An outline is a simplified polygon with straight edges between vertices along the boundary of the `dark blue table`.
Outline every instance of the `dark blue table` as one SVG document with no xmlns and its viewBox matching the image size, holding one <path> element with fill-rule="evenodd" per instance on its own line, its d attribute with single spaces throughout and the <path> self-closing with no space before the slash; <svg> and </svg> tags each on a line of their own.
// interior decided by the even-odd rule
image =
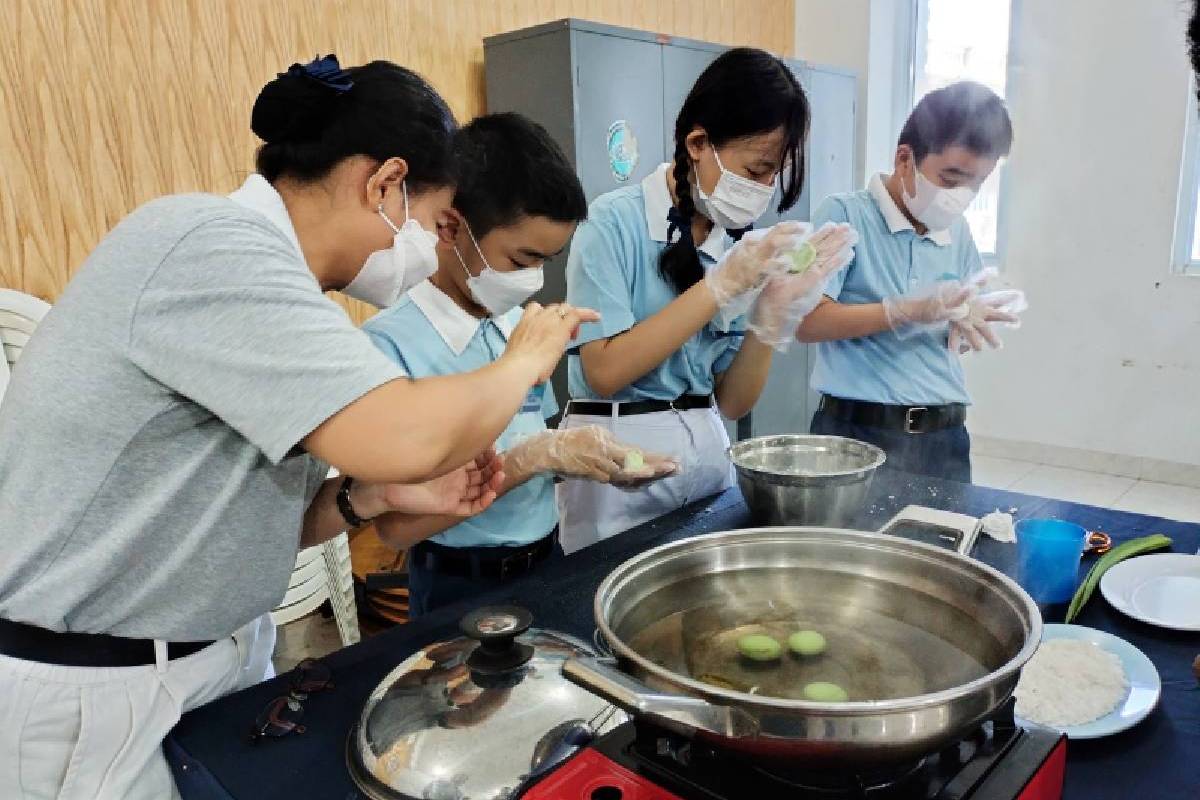
<svg viewBox="0 0 1200 800">
<path fill-rule="evenodd" d="M 275 798 L 322 798 L 348 800 L 361 797 L 345 769 L 345 740 L 369 693 L 396 664 L 427 643 L 457 636 L 457 620 L 472 607 L 493 602 L 516 602 L 531 609 L 539 626 L 564 631 L 589 640 L 594 627 L 590 605 L 595 587 L 621 561 L 652 546 L 708 532 L 750 526 L 749 515 L 736 489 L 622 534 L 544 568 L 491 595 L 431 615 L 328 656 L 337 688 L 308 698 L 304 734 L 252 745 L 245 740 L 248 729 L 259 710 L 272 698 L 286 692 L 283 678 L 261 684 L 188 713 L 165 744 L 182 793 L 187 800 L 271 800 Z M 1200 651 L 1200 635 L 1171 632 L 1139 623 L 1111 609 L 1098 592 L 1076 623 L 1109 631 L 1140 648 L 1155 663 L 1163 682 L 1162 702 L 1147 720 L 1129 731 L 1101 740 L 1074 742 L 1069 745 L 1066 799 L 1073 800 L 1200 798 L 1200 690 L 1191 672 L 1192 661 Z M 1158 532 L 1173 537 L 1175 552 L 1195 553 L 1200 545 L 1200 526 L 880 470 L 857 528 L 875 530 L 903 507 L 912 503 L 979 516 L 997 509 L 1014 511 L 1016 517 L 1059 517 L 1108 533 L 1118 541 Z M 983 538 L 973 555 L 1011 574 L 1014 547 Z"/>
</svg>

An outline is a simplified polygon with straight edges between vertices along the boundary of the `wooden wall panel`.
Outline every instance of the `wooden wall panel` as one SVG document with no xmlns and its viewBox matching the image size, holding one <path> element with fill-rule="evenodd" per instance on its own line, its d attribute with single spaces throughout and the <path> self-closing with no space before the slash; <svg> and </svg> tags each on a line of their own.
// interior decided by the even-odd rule
<svg viewBox="0 0 1200 800">
<path fill-rule="evenodd" d="M 794 0 L 377 0 L 0 0 L 0 283 L 53 301 L 99 238 L 131 209 L 157 195 L 185 191 L 231 192 L 251 168 L 256 140 L 249 129 L 250 108 L 261 84 L 292 63 L 333 51 L 347 65 L 385 57 L 425 74 L 462 120 L 484 110 L 482 37 L 569 16 L 731 44 L 750 44 L 788 55 L 793 51 Z M 351 315 L 361 321 L 367 308 L 355 303 Z"/>
</svg>

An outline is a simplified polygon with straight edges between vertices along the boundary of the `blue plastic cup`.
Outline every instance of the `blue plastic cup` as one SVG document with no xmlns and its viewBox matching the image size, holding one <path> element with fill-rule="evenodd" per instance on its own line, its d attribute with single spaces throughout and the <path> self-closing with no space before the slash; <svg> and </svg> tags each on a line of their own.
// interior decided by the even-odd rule
<svg viewBox="0 0 1200 800">
<path fill-rule="evenodd" d="M 1086 529 L 1076 524 L 1056 519 L 1025 519 L 1015 525 L 1018 554 L 1017 580 L 1036 602 L 1046 604 L 1066 603 L 1071 599 L 1076 589 L 1079 567 L 1087 533 Z"/>
</svg>

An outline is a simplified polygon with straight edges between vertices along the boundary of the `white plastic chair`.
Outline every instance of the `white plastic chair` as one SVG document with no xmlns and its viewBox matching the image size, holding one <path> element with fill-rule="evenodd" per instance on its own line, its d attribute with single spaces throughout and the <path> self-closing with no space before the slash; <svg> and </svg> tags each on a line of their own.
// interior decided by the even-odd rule
<svg viewBox="0 0 1200 800">
<path fill-rule="evenodd" d="M 328 599 L 331 604 L 343 647 L 358 642 L 361 637 L 358 624 L 348 535 L 344 533 L 320 545 L 307 548 L 300 551 L 283 600 L 270 614 L 276 626 L 285 624 L 312 612 Z M 329 477 L 334 477 L 337 473 L 332 469 Z"/>
<path fill-rule="evenodd" d="M 0 288 L 0 399 L 8 386 L 10 367 L 15 364 L 23 349 L 39 323 L 50 309 L 50 305 L 39 298 L 11 289 Z"/>
<path fill-rule="evenodd" d="M 278 626 L 286 624 L 310 613 L 322 605 L 326 599 L 330 601 L 343 645 L 350 645 L 360 640 L 347 535 L 343 533 L 326 543 L 301 550 L 289 582 L 289 587 L 279 606 L 271 612 L 272 621 Z"/>
</svg>

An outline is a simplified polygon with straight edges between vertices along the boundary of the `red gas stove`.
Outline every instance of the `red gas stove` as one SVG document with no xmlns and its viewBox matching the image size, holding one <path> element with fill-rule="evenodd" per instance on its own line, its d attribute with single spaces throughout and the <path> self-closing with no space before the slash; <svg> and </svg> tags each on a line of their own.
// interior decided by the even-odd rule
<svg viewBox="0 0 1200 800">
<path fill-rule="evenodd" d="M 643 722 L 631 722 L 616 728 L 573 756 L 522 795 L 529 800 L 809 800 L 1061 800 L 1066 752 L 1066 738 L 1052 731 L 1023 729 L 1013 721 L 1012 700 L 968 737 L 918 762 L 886 770 L 818 772 L 775 766 L 769 768 Z"/>
</svg>

